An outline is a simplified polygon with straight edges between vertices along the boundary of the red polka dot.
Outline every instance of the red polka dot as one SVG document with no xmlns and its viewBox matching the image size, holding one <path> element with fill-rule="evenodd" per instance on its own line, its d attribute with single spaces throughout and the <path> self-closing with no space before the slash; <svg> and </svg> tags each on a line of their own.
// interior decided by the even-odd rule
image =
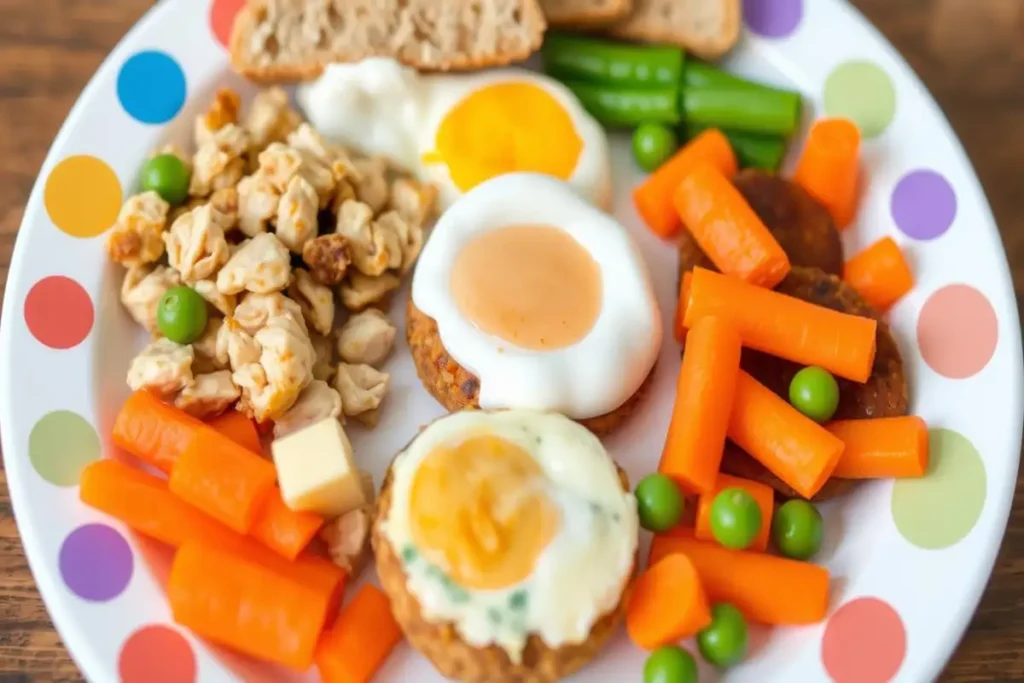
<svg viewBox="0 0 1024 683">
<path fill-rule="evenodd" d="M 150 625 L 135 631 L 125 642 L 121 649 L 118 665 L 121 683 L 196 683 L 196 663 L 195 656 L 189 643 L 179 632 L 166 626 Z"/>
<path fill-rule="evenodd" d="M 992 306 L 982 293 L 970 286 L 959 284 L 953 284 L 939 289 L 928 298 L 920 312 L 917 324 L 917 341 L 923 358 L 934 371 L 947 378 L 962 379 L 970 377 L 982 370 L 992 358 L 998 341 L 998 326 L 996 314 Z"/>
<path fill-rule="evenodd" d="M 901 619 L 894 609 L 886 603 L 876 598 L 858 598 L 847 603 L 838 609 L 829 620 L 824 633 L 821 654 L 824 667 L 834 683 L 887 683 L 897 674 L 906 655 L 906 632 Z"/>
<path fill-rule="evenodd" d="M 210 11 L 210 22 L 213 33 L 220 44 L 225 47 L 229 46 L 230 38 L 235 18 L 247 0 L 212 0 Z"/>
<path fill-rule="evenodd" d="M 94 308 L 89 296 L 79 284 L 69 278 L 61 276 L 50 276 L 39 281 L 30 290 L 24 304 L 24 315 L 27 326 L 32 335 L 42 344 L 55 349 L 68 349 L 80 344 L 90 332 L 94 321 Z"/>
</svg>

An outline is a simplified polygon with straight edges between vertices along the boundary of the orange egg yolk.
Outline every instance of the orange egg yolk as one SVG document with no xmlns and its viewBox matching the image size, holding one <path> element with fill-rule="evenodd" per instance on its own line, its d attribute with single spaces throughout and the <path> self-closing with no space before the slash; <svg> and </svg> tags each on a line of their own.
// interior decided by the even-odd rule
<svg viewBox="0 0 1024 683">
<path fill-rule="evenodd" d="M 414 544 L 427 556 L 442 564 L 453 582 L 466 588 L 490 590 L 504 588 L 523 581 L 532 573 L 538 557 L 554 536 L 560 524 L 560 513 L 545 494 L 543 471 L 530 454 L 514 443 L 494 436 L 476 436 L 455 445 L 437 448 L 423 459 L 413 480 L 410 497 L 411 532 Z"/>
<path fill-rule="evenodd" d="M 494 84 L 475 90 L 459 102 L 447 113 L 438 130 L 435 141 L 435 154 L 425 156 L 426 161 L 437 161 L 447 165 L 453 183 L 463 192 L 490 178 L 510 172 L 537 172 L 568 180 L 576 167 L 584 145 L 567 110 L 553 95 L 535 84 L 520 81 Z"/>
</svg>

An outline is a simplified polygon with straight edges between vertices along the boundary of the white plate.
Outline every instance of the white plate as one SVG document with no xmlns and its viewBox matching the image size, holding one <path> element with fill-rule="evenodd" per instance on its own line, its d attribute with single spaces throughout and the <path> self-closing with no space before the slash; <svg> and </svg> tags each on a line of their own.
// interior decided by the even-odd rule
<svg viewBox="0 0 1024 683">
<path fill-rule="evenodd" d="M 879 134 L 865 143 L 865 194 L 857 223 L 844 234 L 849 255 L 883 235 L 892 235 L 910 254 L 918 285 L 891 313 L 891 323 L 901 345 L 911 384 L 912 409 L 932 426 L 933 469 L 926 479 L 895 485 L 890 480 L 864 484 L 844 500 L 826 505 L 827 541 L 821 557 L 834 575 L 829 621 L 802 629 L 755 630 L 749 658 L 725 677 L 730 681 L 926 681 L 940 672 L 974 611 L 1000 544 L 1016 479 L 1022 420 L 1020 334 L 1013 292 L 996 226 L 968 160 L 940 111 L 902 59 L 856 12 L 837 0 L 745 0 L 748 29 L 728 66 L 756 78 L 800 88 L 814 112 L 854 114 L 865 129 Z M 115 49 L 83 94 L 51 149 L 26 210 L 11 268 L 0 335 L 0 403 L 5 461 L 16 516 L 33 573 L 63 640 L 89 680 L 139 682 L 140 663 L 157 661 L 166 682 L 309 680 L 215 650 L 171 624 L 161 587 L 168 555 L 77 500 L 77 473 L 83 463 L 112 449 L 106 436 L 125 394 L 124 370 L 142 338 L 116 301 L 119 272 L 105 259 L 102 236 L 121 197 L 130 193 L 145 155 L 167 140 L 187 140 L 191 121 L 219 85 L 236 81 L 210 21 L 222 28 L 237 0 L 177 0 L 156 6 Z M 379 481 L 386 462 L 419 426 L 442 412 L 421 387 L 406 351 L 389 361 L 394 384 L 380 427 L 354 436 L 356 452 L 378 454 L 368 465 Z M 656 466 L 672 403 L 679 348 L 667 334 L 653 389 L 640 412 L 606 443 L 635 480 Z M 670 320 L 676 295 L 676 252 L 644 230 L 631 207 L 627 192 L 638 179 L 624 137 L 613 140 L 616 216 L 632 230 L 652 271 L 662 312 Z M 621 636 L 575 681 L 639 680 L 644 655 Z M 440 679 L 424 660 L 403 644 L 377 679 L 424 683 Z"/>
</svg>

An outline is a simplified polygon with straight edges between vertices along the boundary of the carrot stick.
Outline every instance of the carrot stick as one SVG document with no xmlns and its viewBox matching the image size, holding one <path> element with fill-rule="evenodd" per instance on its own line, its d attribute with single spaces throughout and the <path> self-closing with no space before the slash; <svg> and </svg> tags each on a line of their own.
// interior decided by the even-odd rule
<svg viewBox="0 0 1024 683">
<path fill-rule="evenodd" d="M 892 238 L 886 237 L 879 240 L 849 260 L 844 266 L 843 277 L 867 302 L 880 312 L 885 312 L 913 287 L 913 277 L 906 261 L 899 247 Z"/>
<path fill-rule="evenodd" d="M 650 650 L 690 637 L 711 622 L 710 610 L 695 567 L 684 554 L 670 554 L 649 567 L 633 584 L 626 612 L 627 633 L 634 644 L 643 649 Z"/>
<path fill-rule="evenodd" d="M 248 533 L 275 483 L 276 472 L 272 463 L 210 428 L 198 430 L 175 462 L 169 481 L 171 492 L 239 533 Z"/>
<path fill-rule="evenodd" d="M 681 228 L 681 221 L 678 213 L 673 206 L 673 193 L 686 176 L 696 167 L 705 163 L 714 166 L 727 177 L 732 177 L 737 171 L 737 162 L 728 139 L 718 129 L 709 129 L 694 138 L 677 152 L 659 168 L 634 189 L 633 196 L 635 206 L 639 214 L 654 233 L 663 238 L 670 238 Z"/>
<path fill-rule="evenodd" d="M 927 471 L 929 452 L 929 438 L 927 424 L 918 416 L 901 416 L 886 418 L 835 421 L 825 426 L 827 430 L 844 442 L 845 448 L 833 473 L 835 477 L 850 479 L 921 477 Z"/>
<path fill-rule="evenodd" d="M 812 125 L 794 175 L 794 181 L 802 187 L 828 210 L 839 229 L 847 227 L 853 220 L 856 210 L 858 188 L 860 132 L 855 123 L 848 119 L 840 118 L 820 119 Z"/>
<path fill-rule="evenodd" d="M 674 204 L 683 224 L 704 252 L 721 272 L 758 286 L 773 288 L 789 273 L 790 265 L 788 257 L 775 238 L 743 196 L 720 170 L 707 164 L 694 168 L 678 186 L 673 195 Z"/>
<path fill-rule="evenodd" d="M 401 631 L 393 616 L 388 598 L 382 591 L 372 584 L 364 584 L 359 591 L 343 609 L 333 626 L 323 636 L 315 652 L 315 662 L 324 683 L 368 683 L 402 637 Z"/>
<path fill-rule="evenodd" d="M 858 382 L 865 382 L 870 376 L 875 356 L 877 322 L 873 319 L 846 314 L 766 289 L 702 268 L 696 268 L 693 272 L 688 298 L 680 304 L 685 307 L 684 324 L 688 329 L 703 317 L 716 316 L 732 322 L 738 329 L 743 345 L 803 365 L 817 365 L 837 375 Z"/>
<path fill-rule="evenodd" d="M 123 405 L 115 421 L 112 434 L 112 442 L 144 462 L 166 473 L 170 472 L 174 461 L 203 423 L 173 406 L 166 404 L 149 392 L 140 390 L 133 393 Z"/>
<path fill-rule="evenodd" d="M 216 431 L 255 453 L 262 455 L 263 450 L 259 435 L 253 421 L 242 413 L 234 410 L 230 410 L 210 420 L 207 424 Z"/>
<path fill-rule="evenodd" d="M 722 456 L 740 361 L 741 347 L 739 335 L 731 324 L 718 318 L 710 317 L 701 320 L 689 332 L 677 383 L 677 390 L 674 409 L 658 471 L 672 478 L 683 488 L 695 492 L 706 492 L 714 488 Z"/>
<path fill-rule="evenodd" d="M 762 524 L 759 534 L 747 550 L 754 551 L 763 551 L 767 549 L 774 507 L 774 493 L 771 487 L 759 482 L 722 473 L 718 477 L 713 490 L 699 496 L 697 506 L 697 516 L 694 531 L 694 537 L 700 540 L 715 541 L 711 526 L 711 507 L 715 497 L 723 490 L 731 488 L 740 488 L 750 493 L 757 502 L 761 512 Z"/>
<path fill-rule="evenodd" d="M 189 541 L 177 551 L 168 580 L 167 595 L 175 622 L 216 643 L 228 646 L 262 660 L 280 663 L 303 671 L 312 664 L 314 650 L 327 617 L 328 599 L 321 592 L 296 580 L 284 577 L 259 564 L 220 548 Z"/>
<path fill-rule="evenodd" d="M 287 507 L 282 498 L 279 490 L 275 488 L 268 496 L 257 516 L 250 532 L 251 536 L 275 552 L 289 560 L 293 559 L 310 543 L 324 523 L 324 518 L 310 512 L 296 512 Z"/>
<path fill-rule="evenodd" d="M 772 625 L 796 625 L 817 623 L 825 617 L 828 605 L 829 574 L 827 569 L 813 564 L 756 552 L 728 550 L 716 544 L 701 541 L 681 535 L 656 535 L 652 543 L 650 561 L 659 563 L 676 554 L 683 554 L 692 562 L 709 601 L 733 603 L 748 619 Z"/>
<path fill-rule="evenodd" d="M 680 342 L 684 341 L 686 337 L 686 328 L 684 325 L 685 303 L 689 300 L 692 277 L 692 271 L 688 271 L 683 274 L 680 284 L 680 293 L 674 323 L 675 338 Z"/>
</svg>

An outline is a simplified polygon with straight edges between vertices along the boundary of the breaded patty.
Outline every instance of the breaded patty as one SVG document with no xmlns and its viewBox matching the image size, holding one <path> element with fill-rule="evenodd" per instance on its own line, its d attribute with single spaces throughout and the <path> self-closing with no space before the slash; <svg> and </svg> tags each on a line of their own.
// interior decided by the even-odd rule
<svg viewBox="0 0 1024 683">
<path fill-rule="evenodd" d="M 420 379 L 430 394 L 450 412 L 471 408 L 479 408 L 480 380 L 454 360 L 442 344 L 436 322 L 417 308 L 410 294 L 407 304 L 406 334 L 409 347 Z M 598 436 L 604 436 L 615 430 L 633 413 L 650 384 L 654 373 L 653 368 L 639 389 L 624 403 L 615 410 L 599 416 L 577 421 Z"/>
</svg>

